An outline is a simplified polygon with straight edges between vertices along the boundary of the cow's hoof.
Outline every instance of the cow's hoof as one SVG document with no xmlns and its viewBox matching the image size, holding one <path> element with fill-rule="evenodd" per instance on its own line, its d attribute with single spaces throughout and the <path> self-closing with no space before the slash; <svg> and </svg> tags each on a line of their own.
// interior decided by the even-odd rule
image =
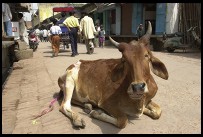
<svg viewBox="0 0 203 137">
<path fill-rule="evenodd" d="M 84 113 L 85 111 L 88 115 L 92 110 L 92 105 L 90 104 L 86 104 L 84 105 L 85 109 L 84 107 Z"/>
<path fill-rule="evenodd" d="M 80 119 L 75 120 L 73 121 L 73 125 L 76 127 L 83 128 L 85 128 L 86 124 L 84 120 L 82 119 L 78 120 Z"/>
<path fill-rule="evenodd" d="M 93 110 L 90 112 L 90 116 L 93 117 L 97 117 L 99 114 L 100 113 L 95 110 Z"/>
</svg>

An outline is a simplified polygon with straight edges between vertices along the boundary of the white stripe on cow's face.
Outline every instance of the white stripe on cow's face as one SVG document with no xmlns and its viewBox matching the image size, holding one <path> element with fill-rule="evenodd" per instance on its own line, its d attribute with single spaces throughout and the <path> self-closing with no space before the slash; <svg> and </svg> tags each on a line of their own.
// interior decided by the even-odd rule
<svg viewBox="0 0 203 137">
<path fill-rule="evenodd" d="M 144 84 L 146 85 L 145 88 L 144 93 L 145 93 L 149 92 L 147 83 Z"/>
</svg>

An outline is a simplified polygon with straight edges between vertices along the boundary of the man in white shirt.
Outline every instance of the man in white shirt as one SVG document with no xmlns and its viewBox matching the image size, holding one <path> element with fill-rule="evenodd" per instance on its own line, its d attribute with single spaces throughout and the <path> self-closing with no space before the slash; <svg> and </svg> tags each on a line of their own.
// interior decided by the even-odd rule
<svg viewBox="0 0 203 137">
<path fill-rule="evenodd" d="M 48 33 L 47 29 L 44 28 L 43 31 L 43 37 L 45 42 L 48 42 L 47 36 L 48 38 Z"/>
<path fill-rule="evenodd" d="M 84 37 L 87 50 L 87 54 L 92 54 L 94 50 L 94 45 L 93 43 L 94 35 L 96 32 L 96 31 L 93 20 L 90 16 L 89 18 L 86 12 L 83 12 L 81 13 L 85 16 L 81 19 L 80 26 L 80 31 L 81 33 Z"/>
<path fill-rule="evenodd" d="M 11 25 L 12 16 L 9 5 L 6 3 L 2 3 L 2 11 L 3 17 L 4 27 L 4 31 L 5 31 L 7 36 L 12 36 L 12 23 Z"/>
<path fill-rule="evenodd" d="M 54 25 L 50 28 L 51 40 L 52 45 L 53 53 L 52 57 L 57 56 L 58 56 L 60 44 L 60 34 L 62 34 L 61 28 L 57 25 L 55 24 L 57 24 L 57 20 L 54 20 L 53 23 Z"/>
</svg>

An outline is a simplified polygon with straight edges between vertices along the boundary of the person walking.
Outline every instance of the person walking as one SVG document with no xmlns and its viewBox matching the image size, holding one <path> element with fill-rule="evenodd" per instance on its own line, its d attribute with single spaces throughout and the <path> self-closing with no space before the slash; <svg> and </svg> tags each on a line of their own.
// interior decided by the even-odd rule
<svg viewBox="0 0 203 137">
<path fill-rule="evenodd" d="M 74 16 L 75 12 L 74 11 L 70 11 L 72 12 L 69 12 L 70 17 L 66 18 L 66 20 L 62 23 L 65 24 L 67 26 L 69 34 L 71 45 L 72 53 L 71 57 L 76 57 L 74 56 L 79 55 L 78 52 L 77 48 L 78 44 L 77 46 L 77 41 L 78 31 L 80 30 L 79 23 L 78 19 Z"/>
<path fill-rule="evenodd" d="M 99 35 L 98 33 L 99 37 L 99 47 L 103 48 L 104 47 L 105 37 L 105 31 L 103 27 L 103 25 L 101 25 L 100 28 Z"/>
<path fill-rule="evenodd" d="M 19 30 L 20 40 L 25 42 L 29 45 L 28 35 L 27 30 L 27 26 L 25 20 L 23 18 L 23 14 L 22 13 L 18 13 L 19 23 Z"/>
<path fill-rule="evenodd" d="M 40 38 L 39 34 L 40 36 L 40 31 L 38 27 L 35 31 L 35 32 L 37 36 L 38 42 Z"/>
<path fill-rule="evenodd" d="M 47 40 L 48 35 L 48 31 L 45 27 L 43 30 L 43 40 L 46 42 L 48 42 L 48 38 Z"/>
<path fill-rule="evenodd" d="M 11 11 L 9 5 L 6 3 L 2 3 L 2 11 L 3 19 L 4 27 L 4 31 L 5 31 L 7 36 L 12 36 L 12 22 L 11 24 L 12 16 Z"/>
<path fill-rule="evenodd" d="M 56 56 L 54 57 L 58 56 L 60 44 L 60 34 L 62 34 L 61 28 L 57 25 L 57 20 L 53 20 L 53 25 L 50 29 L 50 32 L 51 36 L 50 36 L 53 52 L 52 57 L 53 57 Z"/>
<path fill-rule="evenodd" d="M 141 24 L 140 23 L 137 29 L 137 34 L 139 40 L 144 34 L 143 25 Z"/>
<path fill-rule="evenodd" d="M 100 28 L 100 24 L 98 22 L 95 26 L 96 31 L 97 31 L 95 35 L 94 41 L 94 45 L 95 47 L 99 47 L 99 32 L 101 29 Z"/>
<path fill-rule="evenodd" d="M 43 42 L 43 31 L 44 30 L 40 29 L 39 37 L 41 42 Z"/>
<path fill-rule="evenodd" d="M 96 31 L 93 20 L 92 18 L 88 16 L 86 12 L 82 12 L 83 17 L 84 16 L 81 20 L 80 25 L 80 30 L 81 34 L 84 36 L 87 52 L 87 54 L 92 54 L 94 50 L 94 45 L 93 43 L 94 35 L 96 32 Z"/>
</svg>

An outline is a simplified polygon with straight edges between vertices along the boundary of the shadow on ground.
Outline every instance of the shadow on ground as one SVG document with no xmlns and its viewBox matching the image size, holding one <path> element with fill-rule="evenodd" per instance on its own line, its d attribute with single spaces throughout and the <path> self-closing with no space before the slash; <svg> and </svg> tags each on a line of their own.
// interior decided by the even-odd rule
<svg viewBox="0 0 203 137">
<path fill-rule="evenodd" d="M 174 51 L 175 52 L 170 53 L 166 51 L 158 51 L 164 53 L 168 55 L 175 56 L 180 56 L 184 57 L 197 59 L 201 59 L 201 51 L 197 49 L 189 49 L 185 51 L 187 52 L 182 51 L 184 50 L 178 50 L 178 49 Z M 155 52 L 157 51 L 152 51 Z"/>
</svg>

